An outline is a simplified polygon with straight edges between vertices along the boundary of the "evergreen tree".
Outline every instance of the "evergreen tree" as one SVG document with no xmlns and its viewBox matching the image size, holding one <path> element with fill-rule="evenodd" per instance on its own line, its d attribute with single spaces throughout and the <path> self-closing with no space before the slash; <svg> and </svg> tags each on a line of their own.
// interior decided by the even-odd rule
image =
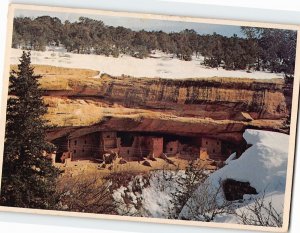
<svg viewBox="0 0 300 233">
<path fill-rule="evenodd" d="M 23 52 L 17 71 L 12 71 L 10 76 L 9 97 L 7 105 L 7 114 L 3 166 L 1 192 L 1 196 L 0 200 L 2 205 L 29 208 L 53 208 L 55 204 L 54 196 L 55 188 L 55 180 L 58 174 L 58 170 L 52 166 L 50 159 L 46 157 L 46 152 L 51 149 L 49 145 L 45 140 L 46 121 L 41 117 L 46 113 L 47 109 L 42 100 L 42 92 L 39 86 L 38 80 L 41 76 L 34 75 L 34 71 L 30 64 L 30 53 Z"/>
<path fill-rule="evenodd" d="M 237 35 L 229 37 L 215 33 L 205 35 L 189 28 L 178 32 L 148 31 L 144 30 L 136 31 L 129 28 L 121 27 L 117 27 L 105 25 L 103 21 L 81 17 L 75 22 L 66 21 L 62 23 L 57 17 L 41 16 L 36 18 L 22 17 L 18 17 L 14 18 L 12 47 L 19 48 L 39 50 L 45 50 L 48 45 L 62 45 L 70 52 L 88 54 L 92 53 L 101 55 L 118 57 L 121 53 L 143 59 L 150 56 L 153 50 L 160 50 L 166 53 L 172 54 L 178 58 L 187 61 L 191 60 L 193 55 L 205 57 L 202 64 L 209 67 L 222 67 L 228 70 L 259 70 L 285 74 L 285 81 L 289 83 L 293 80 L 295 62 L 296 44 L 297 35 L 296 31 L 279 29 L 250 27 L 241 27 L 241 31 L 246 38 Z"/>
</svg>

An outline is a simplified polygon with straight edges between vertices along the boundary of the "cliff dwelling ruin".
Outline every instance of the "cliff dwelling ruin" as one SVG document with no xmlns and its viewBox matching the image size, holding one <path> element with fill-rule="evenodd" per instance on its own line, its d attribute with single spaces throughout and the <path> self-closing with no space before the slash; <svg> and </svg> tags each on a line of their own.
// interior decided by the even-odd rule
<svg viewBox="0 0 300 233">
<path fill-rule="evenodd" d="M 57 148 L 55 159 L 55 162 L 64 162 L 67 158 L 72 161 L 83 160 L 90 160 L 102 162 L 105 155 L 114 154 L 128 161 L 132 161 L 141 160 L 145 158 L 174 157 L 178 157 L 183 159 L 192 160 L 196 159 L 207 160 L 225 161 L 232 153 L 236 152 L 238 156 L 243 150 L 238 146 L 231 143 L 231 142 L 205 136 L 187 136 L 141 132 L 122 132 L 110 131 L 80 132 L 80 130 L 63 137 L 56 138 L 52 142 Z"/>
<path fill-rule="evenodd" d="M 106 154 L 114 154 L 128 161 L 146 158 L 171 157 L 181 158 L 189 160 L 193 159 L 223 161 L 235 152 L 238 158 L 247 147 L 243 134 L 247 128 L 275 131 L 289 133 L 288 125 L 292 95 L 291 86 L 280 80 L 270 80 L 262 82 L 257 80 L 228 78 L 167 80 L 158 78 L 148 79 L 139 79 L 129 76 L 113 76 L 103 73 L 99 79 L 81 78 L 79 83 L 66 80 L 70 83 L 70 89 L 52 87 L 49 83 L 45 86 L 44 99 L 49 106 L 46 119 L 58 127 L 47 131 L 46 139 L 56 145 L 55 162 L 63 162 L 66 158 L 73 161 L 84 160 L 103 161 Z M 40 67 L 42 74 L 47 73 L 43 71 L 49 67 Z M 88 82 L 92 85 L 84 85 Z"/>
</svg>

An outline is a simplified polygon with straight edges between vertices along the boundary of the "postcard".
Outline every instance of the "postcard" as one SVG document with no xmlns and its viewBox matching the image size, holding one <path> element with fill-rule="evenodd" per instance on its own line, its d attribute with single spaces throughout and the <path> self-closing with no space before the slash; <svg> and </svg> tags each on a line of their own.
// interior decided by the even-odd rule
<svg viewBox="0 0 300 233">
<path fill-rule="evenodd" d="M 299 26 L 263 23 L 95 10 L 12 4 L 9 10 L 6 57 L 0 136 L 1 193 L 0 198 L 0 211 L 6 211 L 131 221 L 284 232 L 288 230 L 294 161 L 299 83 Z"/>
</svg>

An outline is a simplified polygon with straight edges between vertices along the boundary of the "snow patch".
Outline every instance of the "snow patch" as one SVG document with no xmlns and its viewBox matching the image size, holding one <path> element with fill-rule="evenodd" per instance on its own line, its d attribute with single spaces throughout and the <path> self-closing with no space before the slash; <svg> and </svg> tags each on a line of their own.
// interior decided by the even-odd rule
<svg viewBox="0 0 300 233">
<path fill-rule="evenodd" d="M 283 74 L 277 74 L 266 72 L 254 71 L 251 73 L 241 70 L 232 71 L 221 68 L 208 68 L 202 65 L 203 57 L 192 56 L 192 61 L 186 61 L 180 60 L 172 55 L 157 51 L 149 57 L 144 59 L 139 59 L 126 55 L 122 55 L 117 58 L 100 55 L 81 54 L 67 53 L 63 48 L 49 48 L 48 51 L 43 52 L 39 51 L 32 51 L 31 54 L 32 64 L 50 65 L 55 66 L 73 68 L 92 69 L 115 76 L 127 75 L 135 77 L 143 77 L 152 78 L 156 77 L 176 79 L 189 78 L 231 77 L 261 79 L 283 78 Z M 11 49 L 10 64 L 19 64 L 19 58 L 23 51 L 19 49 Z"/>
<path fill-rule="evenodd" d="M 224 167 L 210 175 L 206 182 L 211 188 L 212 193 L 219 188 L 222 181 L 228 179 L 232 179 L 243 182 L 249 182 L 251 186 L 255 188 L 259 195 L 263 196 L 265 204 L 272 200 L 273 207 L 280 213 L 284 211 L 283 210 L 285 188 L 287 165 L 288 153 L 289 135 L 273 132 L 247 129 L 243 136 L 248 143 L 253 145 L 243 153 L 240 158 L 231 161 Z M 195 212 L 200 208 L 197 204 L 197 199 L 201 194 L 204 187 L 202 183 L 189 200 L 183 209 L 180 215 L 181 218 L 192 219 Z M 247 211 L 247 205 L 253 205 L 253 195 L 244 195 L 244 202 L 235 210 L 243 211 Z M 228 215 L 224 214 L 213 220 L 219 222 L 233 222 L 238 223 L 238 220 L 236 216 Z M 218 199 L 220 205 L 225 201 L 223 193 L 220 193 Z"/>
<path fill-rule="evenodd" d="M 236 159 L 236 152 L 235 152 L 229 156 L 225 161 L 224 163 L 226 164 L 226 165 L 230 163 L 231 161 Z"/>
<path fill-rule="evenodd" d="M 173 208 L 173 204 L 171 203 L 172 195 L 177 189 L 176 180 L 183 177 L 183 172 L 159 171 L 151 172 L 149 176 L 144 177 L 140 175 L 136 177 L 129 183 L 127 187 L 122 187 L 114 191 L 113 196 L 115 202 L 118 207 L 117 211 L 121 215 L 126 215 L 148 217 L 165 218 L 169 217 Z"/>
</svg>

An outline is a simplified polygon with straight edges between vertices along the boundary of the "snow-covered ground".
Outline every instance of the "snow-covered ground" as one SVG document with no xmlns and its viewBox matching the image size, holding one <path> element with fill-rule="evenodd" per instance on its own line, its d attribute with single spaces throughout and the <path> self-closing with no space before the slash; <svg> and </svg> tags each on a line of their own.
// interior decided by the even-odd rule
<svg viewBox="0 0 300 233">
<path fill-rule="evenodd" d="M 230 178 L 238 181 L 249 182 L 251 186 L 255 188 L 258 193 L 257 195 L 244 195 L 244 200 L 235 204 L 235 210 L 239 213 L 247 212 L 249 206 L 253 206 L 255 199 L 261 197 L 267 206 L 270 201 L 275 210 L 279 213 L 283 213 L 287 166 L 289 135 L 273 132 L 247 129 L 243 135 L 246 141 L 252 146 L 245 151 L 238 159 L 231 158 L 224 167 L 211 174 L 205 182 L 201 184 L 191 196 L 180 213 L 179 218 L 195 220 L 200 220 L 199 216 L 195 216 L 203 206 L 203 202 L 201 202 L 201 195 L 213 196 L 220 187 L 220 181 Z M 122 187 L 114 192 L 114 198 L 119 208 L 119 214 L 164 218 L 170 217 L 173 207 L 172 196 L 178 187 L 176 187 L 176 181 L 181 178 L 184 173 L 169 173 L 167 178 L 160 170 L 151 174 L 149 182 L 141 176 L 136 178 L 126 187 Z M 234 214 L 224 213 L 216 216 L 213 221 L 220 222 L 241 223 L 240 219 Z M 224 196 L 223 192 L 218 192 L 216 200 L 220 206 L 224 201 Z"/>
<path fill-rule="evenodd" d="M 221 68 L 208 68 L 200 64 L 203 59 L 202 57 L 199 58 L 193 57 L 192 61 L 183 61 L 170 55 L 158 51 L 149 58 L 140 59 L 125 55 L 121 55 L 119 58 L 107 57 L 103 55 L 92 55 L 67 53 L 63 50 L 53 49 L 55 51 L 47 51 L 43 52 L 39 51 L 32 51 L 32 63 L 35 64 L 51 65 L 56 66 L 72 68 L 80 68 L 97 70 L 102 73 L 106 73 L 114 76 L 127 75 L 138 77 L 154 77 L 178 79 L 179 78 L 190 78 L 223 77 L 232 77 L 247 78 L 262 79 L 283 78 L 284 75 L 265 72 L 256 72 L 248 73 L 245 71 L 228 71 Z M 15 64 L 19 63 L 19 57 L 21 56 L 22 50 L 18 49 L 11 49 L 11 53 L 10 60 L 11 64 Z"/>
<path fill-rule="evenodd" d="M 251 186 L 255 188 L 258 193 L 258 197 L 264 195 L 266 206 L 270 200 L 273 206 L 278 213 L 282 213 L 284 205 L 284 198 L 286 178 L 288 153 L 289 135 L 273 132 L 247 129 L 243 135 L 248 144 L 252 144 L 252 146 L 243 153 L 239 159 L 229 161 L 227 165 L 221 169 L 215 172 L 208 178 L 207 183 L 210 185 L 212 194 L 220 185 L 220 181 L 227 179 L 232 179 L 243 182 L 249 182 Z M 179 216 L 184 218 L 193 219 L 193 215 L 199 207 L 197 204 L 197 197 L 201 194 L 203 187 L 200 185 Z M 220 216 L 214 220 L 216 221 L 237 223 L 238 221 L 237 217 L 228 215 L 229 216 Z M 244 195 L 244 202 L 248 205 L 253 205 L 254 198 L 249 195 Z M 246 205 L 241 204 L 238 208 L 239 213 L 240 212 L 248 211 Z M 224 200 L 223 193 L 219 193 L 218 201 L 220 205 Z"/>
<path fill-rule="evenodd" d="M 144 177 L 140 175 L 136 177 L 129 183 L 127 187 L 122 187 L 114 192 L 113 197 L 118 207 L 118 212 L 120 215 L 141 216 L 145 217 L 168 218 L 170 215 L 174 207 L 171 202 L 172 196 L 170 195 L 176 191 L 176 182 L 183 175 L 183 171 L 175 172 L 169 172 L 157 171 L 151 173 L 149 177 Z M 125 200 L 130 200 L 129 202 Z"/>
</svg>

